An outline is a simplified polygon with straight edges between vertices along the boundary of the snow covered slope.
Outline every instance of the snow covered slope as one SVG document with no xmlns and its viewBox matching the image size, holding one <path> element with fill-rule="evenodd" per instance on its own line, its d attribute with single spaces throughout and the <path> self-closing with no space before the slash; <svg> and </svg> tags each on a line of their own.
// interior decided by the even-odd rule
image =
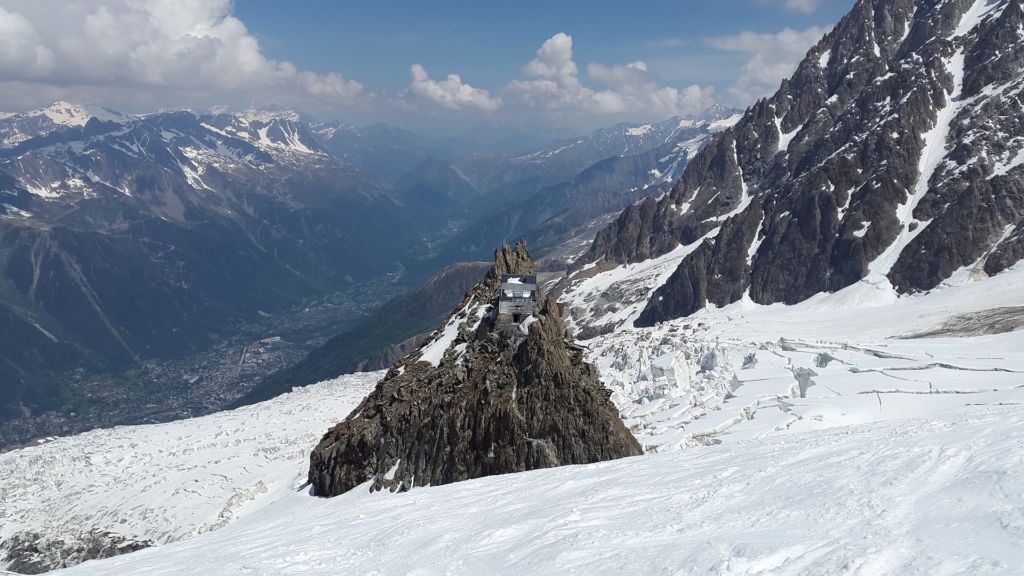
<svg viewBox="0 0 1024 576">
<path fill-rule="evenodd" d="M 22 113 L 0 113 L 0 150 L 13 147 L 29 139 L 46 135 L 56 131 L 70 127 L 84 127 L 92 119 L 102 122 L 110 122 L 121 124 L 131 121 L 134 117 L 97 106 L 88 106 L 59 101 L 43 109 Z"/>
<path fill-rule="evenodd" d="M 1024 554 L 1024 334 L 1023 265 L 989 279 L 960 281 L 922 295 L 873 302 L 849 290 L 793 306 L 741 303 L 645 329 L 622 328 L 584 343 L 621 411 L 649 455 L 611 463 L 496 477 L 396 495 L 355 491 L 331 500 L 311 498 L 302 486 L 310 446 L 369 390 L 379 374 L 343 377 L 246 409 L 168 424 L 102 430 L 0 455 L 0 488 L 4 537 L 31 530 L 71 542 L 83 531 L 107 531 L 160 545 L 121 557 L 85 563 L 71 574 L 171 573 L 429 573 L 656 572 L 675 568 L 687 573 L 764 574 L 857 574 L 1014 573 Z M 655 262 L 647 275 L 613 271 L 594 277 L 642 284 L 669 262 Z"/>
<path fill-rule="evenodd" d="M 952 280 L 927 294 L 898 297 L 893 290 L 862 281 L 834 294 L 820 294 L 797 305 L 758 305 L 747 299 L 723 308 L 710 307 L 691 317 L 662 323 L 650 328 L 631 328 L 632 320 L 686 252 L 685 246 L 665 256 L 607 271 L 574 284 L 562 298 L 575 319 L 577 331 L 600 329 L 613 331 L 587 341 L 589 359 L 596 364 L 632 431 L 648 451 L 678 450 L 689 446 L 743 440 L 783 432 L 797 432 L 851 424 L 939 414 L 951 409 L 978 404 L 1024 403 L 1024 264 L 984 280 L 972 279 L 973 270 L 963 269 Z"/>
<path fill-rule="evenodd" d="M 936 418 L 868 425 L 746 443 L 488 478 L 400 494 L 354 491 L 327 501 L 296 491 L 224 529 L 183 542 L 78 566 L 65 573 L 98 575 L 275 574 L 717 574 L 744 575 L 851 574 L 855 575 L 1014 574 L 1024 560 L 1024 419 L 1019 418 L 1019 407 L 977 407 Z"/>
<path fill-rule="evenodd" d="M 88 532 L 111 532 L 131 540 L 162 544 L 217 529 L 297 489 L 305 480 L 309 452 L 328 428 L 346 415 L 367 394 L 382 374 L 366 373 L 344 377 L 299 389 L 276 400 L 227 412 L 165 424 L 104 429 L 55 440 L 36 447 L 0 454 L 0 569 L 2 564 L 4 542 L 19 533 L 32 532 L 71 542 Z"/>
</svg>

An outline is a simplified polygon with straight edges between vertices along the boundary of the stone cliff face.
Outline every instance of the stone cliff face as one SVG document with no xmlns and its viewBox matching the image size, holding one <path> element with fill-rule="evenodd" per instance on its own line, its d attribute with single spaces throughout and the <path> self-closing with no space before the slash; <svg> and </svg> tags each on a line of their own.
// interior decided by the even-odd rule
<svg viewBox="0 0 1024 576">
<path fill-rule="evenodd" d="M 533 274 L 536 268 L 523 242 L 496 252 L 494 268 L 469 292 L 445 325 L 416 353 L 398 362 L 374 390 L 349 417 L 328 432 L 310 456 L 309 480 L 318 496 L 334 496 L 370 481 L 370 489 L 407 490 L 415 486 L 440 485 L 471 478 L 571 464 L 588 463 L 642 454 L 640 446 L 625 427 L 596 373 L 566 332 L 558 305 L 551 298 L 543 300 L 535 315 L 521 325 L 495 326 L 492 304 L 497 297 L 502 273 Z"/>
<path fill-rule="evenodd" d="M 693 159 L 668 196 L 631 206 L 600 234 L 579 262 L 637 263 L 704 239 L 654 295 L 637 324 L 643 325 L 691 314 L 710 302 L 723 306 L 748 294 L 756 303 L 795 303 L 822 291 L 837 291 L 860 281 L 905 293 L 931 289 L 966 265 L 995 275 L 1024 256 L 1024 77 L 1024 11 L 1021 0 L 862 0 L 810 52 L 776 94 L 753 105 L 733 128 L 717 136 Z"/>
</svg>

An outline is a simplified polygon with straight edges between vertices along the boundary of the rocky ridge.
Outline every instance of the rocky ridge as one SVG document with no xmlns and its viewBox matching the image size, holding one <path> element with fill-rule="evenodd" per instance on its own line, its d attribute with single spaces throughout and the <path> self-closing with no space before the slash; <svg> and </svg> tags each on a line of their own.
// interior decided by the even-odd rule
<svg viewBox="0 0 1024 576">
<path fill-rule="evenodd" d="M 522 323 L 496 330 L 492 304 L 497 298 L 502 273 L 532 274 L 536 268 L 523 241 L 512 247 L 506 245 L 495 254 L 495 265 L 482 281 L 469 291 L 447 322 L 417 352 L 396 363 L 368 397 L 344 421 L 329 430 L 310 456 L 309 480 L 317 496 L 335 496 L 368 482 L 371 490 L 405 491 L 415 486 L 438 485 L 485 476 L 572 464 L 582 464 L 642 454 L 642 449 L 623 424 L 593 366 L 584 361 L 581 347 L 575 345 L 564 327 L 559 305 L 551 298 L 543 300 L 536 314 Z M 507 329 L 521 332 L 519 337 L 503 335 Z"/>
<path fill-rule="evenodd" d="M 708 304 L 723 305 L 748 297 L 756 303 L 795 303 L 821 292 L 834 292 L 860 282 L 875 296 L 929 290 L 963 268 L 992 276 L 1024 257 L 1024 98 L 1024 11 L 1021 0 L 861 0 L 811 51 L 775 94 L 754 104 L 734 127 L 716 136 L 691 162 L 670 193 L 659 200 L 650 198 L 625 210 L 612 225 L 601 232 L 577 265 L 638 263 L 669 253 L 681 245 L 692 247 L 672 276 L 654 293 L 635 323 L 642 326 L 691 314 Z"/>
<path fill-rule="evenodd" d="M 138 541 L 108 532 L 94 531 L 65 540 L 59 537 L 50 537 L 36 532 L 20 533 L 3 542 L 6 552 L 0 563 L 17 574 L 40 574 L 53 570 L 73 566 L 88 560 L 107 558 L 144 549 L 153 545 L 151 541 Z"/>
</svg>

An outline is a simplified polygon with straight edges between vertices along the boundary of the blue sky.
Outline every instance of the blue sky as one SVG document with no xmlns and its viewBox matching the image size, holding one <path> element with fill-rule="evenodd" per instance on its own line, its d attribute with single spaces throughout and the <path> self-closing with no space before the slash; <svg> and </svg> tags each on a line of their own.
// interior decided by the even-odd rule
<svg viewBox="0 0 1024 576">
<path fill-rule="evenodd" d="M 727 88 L 747 59 L 743 54 L 715 50 L 704 43 L 707 38 L 734 35 L 743 31 L 774 33 L 787 28 L 798 30 L 834 24 L 853 4 L 852 0 L 823 0 L 811 14 L 785 8 L 785 2 L 760 2 L 753 0 L 606 2 L 566 1 L 469 2 L 464 0 L 440 2 L 335 2 L 323 0 L 301 2 L 302 10 L 296 10 L 291 2 L 264 0 L 236 0 L 235 12 L 262 41 L 268 54 L 323 72 L 338 71 L 380 89 L 399 89 L 408 84 L 408 67 L 416 62 L 440 73 L 456 72 L 475 85 L 496 89 L 518 73 L 544 40 L 561 31 L 572 35 L 578 62 L 620 63 L 645 60 L 668 82 L 709 84 Z"/>
<path fill-rule="evenodd" d="M 695 114 L 712 103 L 743 107 L 774 90 L 805 53 L 852 5 L 854 0 L 756 0 L 599 2 L 393 2 L 230 0 L 63 0 L 59 11 L 37 0 L 4 0 L 0 13 L 0 100 L 8 112 L 37 107 L 57 99 L 100 104 L 131 112 L 145 112 L 161 107 L 201 109 L 213 105 L 282 104 L 325 118 L 360 123 L 383 121 L 422 130 L 459 130 L 484 122 L 529 127 L 564 127 L 580 131 L 619 122 L 656 120 L 677 114 Z"/>
</svg>

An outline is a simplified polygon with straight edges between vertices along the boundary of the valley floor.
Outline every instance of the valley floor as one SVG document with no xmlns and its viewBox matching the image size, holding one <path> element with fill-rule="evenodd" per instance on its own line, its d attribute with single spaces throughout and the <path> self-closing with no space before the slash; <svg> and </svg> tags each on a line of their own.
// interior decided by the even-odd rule
<svg viewBox="0 0 1024 576">
<path fill-rule="evenodd" d="M 749 574 L 1014 574 L 1024 562 L 1024 329 L 1024 265 L 980 282 L 961 277 L 929 294 L 893 299 L 883 287 L 859 285 L 794 306 L 759 306 L 746 302 L 644 330 L 622 329 L 584 343 L 631 429 L 649 453 L 639 458 L 496 477 L 397 494 L 369 494 L 360 489 L 330 500 L 312 498 L 303 485 L 309 450 L 329 426 L 343 418 L 373 386 L 379 373 L 341 377 L 256 406 L 173 423 L 102 430 L 0 455 L 0 541 L 28 531 L 71 542 L 85 531 L 108 531 L 157 546 L 139 552 L 73 567 L 71 574 L 598 573 Z M 619 277 L 650 285 L 657 269 Z M 60 547 L 51 547 L 50 565 L 59 565 Z"/>
</svg>

